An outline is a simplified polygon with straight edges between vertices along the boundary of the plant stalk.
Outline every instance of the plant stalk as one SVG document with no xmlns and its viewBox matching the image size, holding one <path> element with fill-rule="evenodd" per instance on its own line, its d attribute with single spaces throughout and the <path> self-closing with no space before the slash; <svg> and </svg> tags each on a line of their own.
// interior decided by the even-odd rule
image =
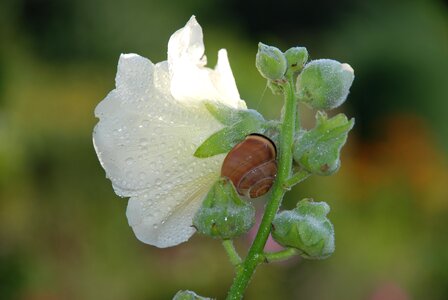
<svg viewBox="0 0 448 300">
<path fill-rule="evenodd" d="M 297 100 L 295 96 L 293 83 L 291 79 L 284 85 L 284 96 L 285 100 L 284 107 L 284 112 L 280 129 L 279 138 L 278 173 L 275 181 L 273 185 L 270 199 L 267 203 L 265 210 L 259 229 L 246 258 L 245 258 L 237 272 L 227 297 L 228 300 L 237 300 L 242 299 L 245 291 L 254 273 L 257 266 L 264 261 L 264 248 L 271 230 L 271 224 L 280 206 L 286 191 L 285 186 L 285 182 L 291 177 L 292 163 L 292 153 L 293 141 L 296 128 L 300 128 L 297 110 Z"/>
</svg>

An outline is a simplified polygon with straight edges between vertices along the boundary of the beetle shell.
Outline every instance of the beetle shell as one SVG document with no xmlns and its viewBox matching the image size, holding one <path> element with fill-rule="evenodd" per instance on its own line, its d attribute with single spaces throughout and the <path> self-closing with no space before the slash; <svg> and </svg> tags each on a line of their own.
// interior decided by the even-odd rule
<svg viewBox="0 0 448 300">
<path fill-rule="evenodd" d="M 233 183 L 239 194 L 251 198 L 257 198 L 267 193 L 271 187 L 275 179 L 277 173 L 276 150 L 274 143 L 264 136 L 254 134 L 246 137 L 245 140 L 238 144 L 229 152 L 224 160 L 221 170 L 221 176 L 228 177 Z"/>
</svg>

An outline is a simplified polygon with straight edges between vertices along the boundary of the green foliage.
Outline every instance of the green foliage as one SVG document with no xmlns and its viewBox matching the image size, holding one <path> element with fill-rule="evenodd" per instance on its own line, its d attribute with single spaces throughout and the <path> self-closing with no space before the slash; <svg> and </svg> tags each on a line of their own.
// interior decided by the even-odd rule
<svg viewBox="0 0 448 300">
<path fill-rule="evenodd" d="M 319 175 L 330 175 L 337 171 L 340 165 L 340 153 L 342 146 L 346 143 L 348 132 L 354 127 L 354 119 L 348 120 L 344 114 L 339 114 L 329 119 L 326 114 L 322 112 L 318 112 L 316 116 L 316 127 L 308 131 L 303 130 L 298 133 L 295 139 L 293 156 L 295 161 L 303 168 L 311 173 Z"/>
<path fill-rule="evenodd" d="M 263 133 L 266 122 L 262 116 L 257 111 L 248 109 L 246 110 L 237 110 L 221 104 L 209 102 L 206 102 L 206 107 L 213 116 L 226 127 L 213 134 L 196 149 L 194 156 L 201 158 L 205 158 L 219 154 L 229 152 L 236 144 L 240 142 L 248 135 L 252 133 Z"/>
<path fill-rule="evenodd" d="M 322 259 L 328 257 L 334 252 L 334 231 L 333 226 L 326 216 L 330 212 L 330 207 L 324 202 L 314 202 L 310 199 L 304 199 L 298 202 L 296 209 L 284 211 L 275 216 L 273 224 L 272 234 L 273 238 L 283 246 L 295 248 L 301 251 L 303 257 L 311 259 Z"/>
<path fill-rule="evenodd" d="M 313 108 L 318 109 L 329 110 L 340 106 L 346 99 L 348 95 L 350 87 L 354 79 L 354 70 L 347 64 L 342 64 L 334 60 L 326 59 L 318 59 L 307 64 L 297 79 L 297 92 L 300 100 L 308 104 Z"/>
<path fill-rule="evenodd" d="M 232 239 L 246 232 L 253 226 L 255 219 L 255 209 L 251 204 L 242 200 L 237 193 L 231 181 L 226 178 L 220 178 L 214 185 L 203 202 L 202 206 L 195 216 L 193 223 L 197 230 L 203 234 L 216 238 L 225 239 Z"/>
</svg>

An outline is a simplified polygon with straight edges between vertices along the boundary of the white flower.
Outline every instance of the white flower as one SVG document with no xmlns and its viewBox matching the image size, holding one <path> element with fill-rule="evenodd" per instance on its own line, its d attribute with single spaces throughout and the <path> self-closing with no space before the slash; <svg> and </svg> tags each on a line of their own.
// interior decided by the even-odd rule
<svg viewBox="0 0 448 300">
<path fill-rule="evenodd" d="M 209 136 L 224 127 L 204 108 L 203 100 L 216 101 L 236 109 L 246 109 L 246 104 L 240 98 L 228 60 L 226 51 L 222 49 L 218 54 L 218 63 L 214 70 L 206 67 L 202 29 L 193 15 L 185 27 L 172 34 L 168 44 L 168 60 L 155 64 L 145 58 L 135 54 L 124 54 L 120 56 L 116 78 L 116 88 L 95 108 L 95 114 L 100 120 L 94 130 L 93 137 L 94 145 L 100 161 L 117 194 L 123 197 L 130 197 L 126 213 L 130 225 L 140 241 L 159 247 L 167 247 L 176 245 L 187 240 L 195 231 L 192 225 L 192 219 L 210 188 L 219 176 L 220 167 L 224 158 L 223 154 L 201 159 L 192 156 L 195 151 Z"/>
</svg>

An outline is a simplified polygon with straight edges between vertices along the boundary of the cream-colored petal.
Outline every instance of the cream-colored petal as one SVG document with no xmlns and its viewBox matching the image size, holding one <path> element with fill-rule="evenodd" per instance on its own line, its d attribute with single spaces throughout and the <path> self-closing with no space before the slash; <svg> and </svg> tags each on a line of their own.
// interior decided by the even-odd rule
<svg viewBox="0 0 448 300">
<path fill-rule="evenodd" d="M 245 103 L 240 98 L 227 57 L 225 49 L 220 51 L 218 57 L 218 63 L 215 70 L 205 67 L 206 61 L 204 50 L 202 29 L 193 16 L 184 27 L 171 36 L 168 46 L 168 61 L 171 78 L 171 93 L 177 100 L 181 101 L 190 102 L 207 100 L 218 101 L 234 108 L 246 108 Z"/>
<path fill-rule="evenodd" d="M 194 151 L 207 137 L 223 127 L 209 113 L 201 103 L 180 103 L 169 94 L 169 76 L 166 62 L 154 65 L 148 60 L 136 55 L 122 55 L 120 58 L 115 88 L 97 107 L 94 114 L 101 119 L 95 128 L 93 136 L 95 148 L 99 158 L 118 195 L 132 197 L 128 205 L 128 219 L 137 236 L 141 240 L 159 247 L 168 247 L 187 240 L 193 232 L 191 220 L 209 189 L 218 176 L 223 155 L 205 159 L 200 159 L 193 156 Z M 158 229 L 153 228 L 153 224 L 158 224 Z M 137 207 L 145 208 L 138 212 Z"/>
<path fill-rule="evenodd" d="M 237 107 L 242 109 L 246 109 L 247 107 L 244 101 L 239 99 L 240 97 L 232 71 L 230 65 L 228 58 L 227 52 L 224 48 L 218 51 L 218 60 L 217 64 L 215 68 L 215 73 L 219 74 L 213 78 L 213 82 L 216 88 L 221 95 L 223 95 L 223 99 L 229 99 L 230 103 L 229 102 L 230 106 Z"/>
<path fill-rule="evenodd" d="M 163 64 L 154 66 L 142 57 L 130 57 L 121 56 L 119 66 L 119 72 L 117 76 L 117 88 L 108 95 L 97 107 L 95 112 L 100 121 L 94 129 L 94 143 L 100 160 L 114 186 L 116 193 L 122 196 L 134 196 L 140 192 L 168 179 L 175 173 L 181 173 L 181 169 L 199 158 L 192 157 L 195 149 L 207 138 L 222 127 L 208 112 L 203 105 L 190 105 L 179 103 L 168 94 L 155 87 L 163 88 L 166 83 L 156 81 L 162 81 L 168 78 Z M 135 70 L 134 62 L 137 58 L 146 67 Z M 157 80 L 152 82 L 153 75 L 150 70 L 156 69 L 154 76 Z"/>
<path fill-rule="evenodd" d="M 172 65 L 179 60 L 187 59 L 197 66 L 204 66 L 207 62 L 206 58 L 204 55 L 205 50 L 203 42 L 203 33 L 201 27 L 196 20 L 195 16 L 192 16 L 185 26 L 174 33 L 170 38 L 168 44 L 168 60 L 171 66 Z"/>
<path fill-rule="evenodd" d="M 129 223 L 132 227 L 137 238 L 143 242 L 162 248 L 173 246 L 188 240 L 195 230 L 192 226 L 192 221 L 204 198 L 211 186 L 219 177 L 219 173 L 212 170 L 219 170 L 224 155 L 220 155 L 206 161 L 200 162 L 195 162 L 186 169 L 189 178 L 182 177 L 173 179 L 175 183 L 171 185 L 164 184 L 157 186 L 145 193 L 130 199 L 127 210 L 127 215 Z M 197 172 L 204 172 L 203 169 L 208 170 L 199 177 Z M 177 179 L 182 182 L 177 183 Z"/>
</svg>

